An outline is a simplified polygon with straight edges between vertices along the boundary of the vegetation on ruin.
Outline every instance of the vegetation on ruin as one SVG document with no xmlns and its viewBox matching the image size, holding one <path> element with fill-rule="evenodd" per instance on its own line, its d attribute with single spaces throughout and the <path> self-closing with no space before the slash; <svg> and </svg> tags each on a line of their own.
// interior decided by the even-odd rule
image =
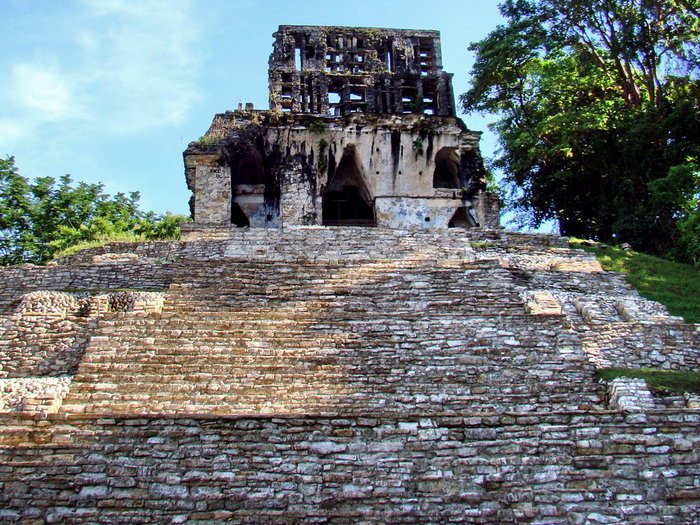
<svg viewBox="0 0 700 525">
<path fill-rule="evenodd" d="M 499 6 L 507 22 L 470 47 L 477 55 L 472 71 L 471 89 L 460 98 L 465 111 L 491 113 L 499 118 L 492 127 L 498 134 L 501 150 L 493 165 L 504 173 L 509 205 L 518 213 L 521 223 L 536 226 L 556 218 L 563 234 L 612 243 L 630 243 L 636 250 L 700 265 L 700 6 L 697 0 L 632 0 L 626 3 L 603 0 L 504 0 Z"/>
<path fill-rule="evenodd" d="M 412 146 L 413 151 L 418 155 L 422 155 L 424 151 L 424 143 L 423 139 L 419 137 L 414 140 Z"/>
<path fill-rule="evenodd" d="M 216 144 L 217 140 L 213 137 L 204 135 L 199 138 L 196 142 L 197 145 L 202 148 L 208 148 Z"/>
<path fill-rule="evenodd" d="M 625 274 L 629 283 L 644 297 L 664 304 L 672 315 L 681 316 L 689 323 L 700 323 L 700 270 L 690 265 L 673 262 L 657 257 L 599 243 L 572 238 L 570 242 L 574 247 L 582 248 L 595 254 L 604 269 Z"/>
<path fill-rule="evenodd" d="M 318 118 L 314 118 L 312 119 L 308 119 L 302 123 L 308 126 L 308 127 L 312 133 L 323 133 L 327 130 L 328 124 L 327 122 Z"/>
<path fill-rule="evenodd" d="M 44 264 L 60 254 L 65 255 L 73 247 L 102 244 L 111 240 L 145 240 L 178 238 L 179 234 L 179 224 L 188 218 L 179 215 L 145 212 L 139 209 L 139 195 L 136 191 L 128 194 L 118 193 L 113 196 L 104 193 L 102 184 L 74 183 L 67 174 L 57 180 L 51 177 L 41 177 L 31 180 L 20 175 L 14 164 L 14 157 L 0 159 L 0 266 L 25 263 Z"/>
<path fill-rule="evenodd" d="M 328 149 L 329 143 L 323 138 L 318 141 L 318 151 L 319 149 L 317 165 L 319 173 L 325 173 L 328 167 Z"/>
<path fill-rule="evenodd" d="M 495 246 L 494 243 L 487 241 L 470 241 L 470 246 L 475 249 L 487 249 Z"/>
<path fill-rule="evenodd" d="M 607 381 L 611 381 L 619 377 L 625 377 L 637 379 L 645 379 L 651 391 L 661 393 L 680 393 L 689 392 L 700 393 L 700 373 L 683 371 L 674 371 L 654 369 L 614 368 L 598 369 L 596 373 L 598 377 Z"/>
</svg>

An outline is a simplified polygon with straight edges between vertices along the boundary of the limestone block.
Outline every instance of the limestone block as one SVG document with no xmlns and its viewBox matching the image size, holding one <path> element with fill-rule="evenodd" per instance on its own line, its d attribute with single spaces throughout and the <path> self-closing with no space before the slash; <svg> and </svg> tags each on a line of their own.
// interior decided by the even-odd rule
<svg viewBox="0 0 700 525">
<path fill-rule="evenodd" d="M 535 315 L 562 315 L 562 310 L 561 305 L 552 293 L 548 291 L 534 291 L 526 293 L 526 309 L 528 313 Z"/>
<path fill-rule="evenodd" d="M 637 412 L 644 411 L 655 408 L 656 404 L 650 391 L 646 383 L 643 379 L 636 379 L 624 377 L 619 377 L 610 382 L 609 386 L 610 404 L 617 409 L 629 412 Z"/>
<path fill-rule="evenodd" d="M 108 253 L 96 255 L 92 257 L 92 262 L 96 264 L 102 264 L 106 263 L 117 264 L 132 263 L 138 261 L 139 257 L 137 254 L 131 253 Z"/>
</svg>

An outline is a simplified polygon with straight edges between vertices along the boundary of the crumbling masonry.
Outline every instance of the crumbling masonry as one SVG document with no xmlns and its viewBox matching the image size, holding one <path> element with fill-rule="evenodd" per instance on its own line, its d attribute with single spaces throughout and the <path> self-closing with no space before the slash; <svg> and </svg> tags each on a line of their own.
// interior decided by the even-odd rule
<svg viewBox="0 0 700 525">
<path fill-rule="evenodd" d="M 486 191 L 485 171 L 478 147 L 480 133 L 471 131 L 455 115 L 451 75 L 442 71 L 439 33 L 435 31 L 414 31 L 365 28 L 281 26 L 275 36 L 274 50 L 270 58 L 270 111 L 239 110 L 216 115 L 208 132 L 184 152 L 188 187 L 193 191 L 192 212 L 197 223 L 259 227 L 324 225 L 331 226 L 373 226 L 395 228 L 497 227 L 499 211 L 497 197 Z"/>
</svg>

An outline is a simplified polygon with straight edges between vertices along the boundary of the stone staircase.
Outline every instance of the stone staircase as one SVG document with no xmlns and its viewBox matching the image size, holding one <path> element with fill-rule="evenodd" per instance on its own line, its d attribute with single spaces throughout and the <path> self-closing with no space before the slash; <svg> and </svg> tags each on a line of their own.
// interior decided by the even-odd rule
<svg viewBox="0 0 700 525">
<path fill-rule="evenodd" d="M 441 243 L 435 234 L 413 234 L 361 229 L 307 229 L 286 237 L 273 233 L 250 232 L 228 241 L 223 258 L 207 261 L 186 258 L 174 263 L 173 278 L 161 315 L 138 318 L 120 314 L 101 320 L 61 410 L 66 413 L 111 414 L 329 414 L 412 413 L 416 414 L 512 412 L 583 409 L 601 405 L 604 392 L 594 379 L 593 370 L 563 315 L 535 316 L 526 313 L 520 286 L 492 253 L 479 253 L 480 243 L 450 232 Z M 380 257 L 373 253 L 373 246 L 380 246 Z M 342 259 L 344 245 L 349 257 Z"/>
</svg>

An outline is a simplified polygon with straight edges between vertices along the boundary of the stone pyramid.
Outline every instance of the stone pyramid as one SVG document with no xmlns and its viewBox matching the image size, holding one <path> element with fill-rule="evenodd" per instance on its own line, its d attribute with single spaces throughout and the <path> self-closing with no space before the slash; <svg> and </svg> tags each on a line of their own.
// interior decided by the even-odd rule
<svg viewBox="0 0 700 525">
<path fill-rule="evenodd" d="M 261 523 L 697 523 L 700 497 L 700 415 L 695 398 L 653 398 L 641 384 L 604 385 L 595 378 L 595 367 L 618 365 L 698 370 L 699 329 L 667 314 L 663 307 L 640 298 L 619 275 L 603 272 L 592 255 L 568 248 L 565 238 L 476 228 L 434 231 L 305 227 L 280 230 L 212 228 L 195 241 L 114 244 L 81 252 L 47 267 L 22 266 L 0 270 L 2 409 L 0 424 L 0 522 Z"/>
</svg>

